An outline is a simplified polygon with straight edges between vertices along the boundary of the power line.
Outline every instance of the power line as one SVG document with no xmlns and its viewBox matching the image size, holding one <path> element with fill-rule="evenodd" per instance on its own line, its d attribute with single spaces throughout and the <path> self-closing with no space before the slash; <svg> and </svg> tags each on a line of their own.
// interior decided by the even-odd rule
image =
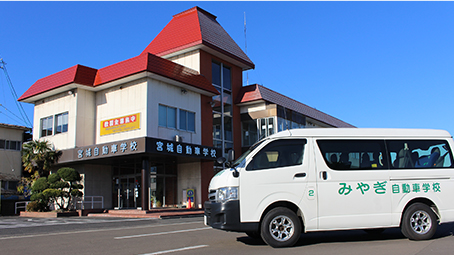
<svg viewBox="0 0 454 255">
<path fill-rule="evenodd" d="M 11 91 L 11 93 L 18 109 L 22 117 L 22 120 L 29 126 L 27 127 L 32 127 L 32 126 L 31 122 L 21 104 L 17 101 L 18 97 L 16 92 L 14 88 L 8 73 L 6 67 L 6 63 L 2 60 L 4 59 L 0 58 L 0 68 L 3 69 L 4 73 L 5 73 L 6 79 Z"/>
<path fill-rule="evenodd" d="M 18 118 L 14 120 L 17 121 L 18 121 L 18 122 L 26 124 L 22 118 L 18 116 L 14 113 L 5 107 L 4 105 L 0 104 L 0 107 L 3 107 L 6 111 L 10 113 L 15 117 Z M 10 118 L 13 119 L 12 117 L 1 111 L 0 112 L 1 113 Z"/>
</svg>

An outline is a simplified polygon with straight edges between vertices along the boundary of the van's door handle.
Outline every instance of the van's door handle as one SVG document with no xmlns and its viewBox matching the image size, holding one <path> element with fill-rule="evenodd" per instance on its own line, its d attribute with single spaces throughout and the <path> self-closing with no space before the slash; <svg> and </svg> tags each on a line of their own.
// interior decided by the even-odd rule
<svg viewBox="0 0 454 255">
<path fill-rule="evenodd" d="M 306 173 L 296 173 L 294 176 L 294 178 L 297 178 L 306 177 Z"/>
<path fill-rule="evenodd" d="M 327 180 L 328 178 L 328 173 L 326 171 L 322 171 L 321 173 L 321 177 L 323 180 Z"/>
</svg>

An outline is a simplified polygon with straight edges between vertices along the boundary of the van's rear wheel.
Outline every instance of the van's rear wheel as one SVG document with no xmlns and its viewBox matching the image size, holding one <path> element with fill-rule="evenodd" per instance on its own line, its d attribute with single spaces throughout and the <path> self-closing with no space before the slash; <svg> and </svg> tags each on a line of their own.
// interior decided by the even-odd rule
<svg viewBox="0 0 454 255">
<path fill-rule="evenodd" d="M 276 248 L 281 247 L 293 246 L 298 240 L 301 234 L 301 224 L 299 219 L 294 212 L 287 208 L 282 207 L 278 207 L 273 209 L 267 213 L 262 222 L 261 229 L 261 235 L 263 240 L 269 245 Z"/>
<path fill-rule="evenodd" d="M 401 226 L 401 230 L 404 235 L 408 238 L 412 240 L 426 240 L 431 238 L 435 233 L 437 228 L 438 222 L 437 217 L 431 208 L 425 204 L 421 203 L 414 203 L 408 207 L 403 216 Z"/>
</svg>

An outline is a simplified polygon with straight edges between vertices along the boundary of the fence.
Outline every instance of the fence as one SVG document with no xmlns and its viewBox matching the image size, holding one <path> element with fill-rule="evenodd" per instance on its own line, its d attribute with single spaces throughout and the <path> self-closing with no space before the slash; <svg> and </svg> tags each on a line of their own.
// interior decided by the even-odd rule
<svg viewBox="0 0 454 255">
<path fill-rule="evenodd" d="M 20 202 L 16 202 L 15 205 L 15 212 L 16 216 L 18 213 L 18 209 L 24 209 L 25 212 L 26 210 L 27 205 L 31 202 L 29 201 L 22 201 Z"/>
</svg>

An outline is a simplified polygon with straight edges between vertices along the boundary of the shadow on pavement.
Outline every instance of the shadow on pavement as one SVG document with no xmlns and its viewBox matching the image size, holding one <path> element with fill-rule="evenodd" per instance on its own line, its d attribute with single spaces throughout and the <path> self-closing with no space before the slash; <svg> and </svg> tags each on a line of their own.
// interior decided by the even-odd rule
<svg viewBox="0 0 454 255">
<path fill-rule="evenodd" d="M 315 232 L 302 234 L 299 240 L 295 245 L 295 247 L 306 246 L 323 243 L 353 242 L 376 241 L 406 239 L 406 237 L 401 233 L 400 228 L 389 228 L 378 234 L 371 234 L 361 230 L 328 231 L 322 232 Z M 454 235 L 454 223 L 445 224 L 439 225 L 436 233 L 432 239 L 438 239 Z M 267 244 L 260 239 L 254 239 L 249 237 L 246 235 L 237 238 L 237 241 L 252 246 L 263 246 Z"/>
</svg>

